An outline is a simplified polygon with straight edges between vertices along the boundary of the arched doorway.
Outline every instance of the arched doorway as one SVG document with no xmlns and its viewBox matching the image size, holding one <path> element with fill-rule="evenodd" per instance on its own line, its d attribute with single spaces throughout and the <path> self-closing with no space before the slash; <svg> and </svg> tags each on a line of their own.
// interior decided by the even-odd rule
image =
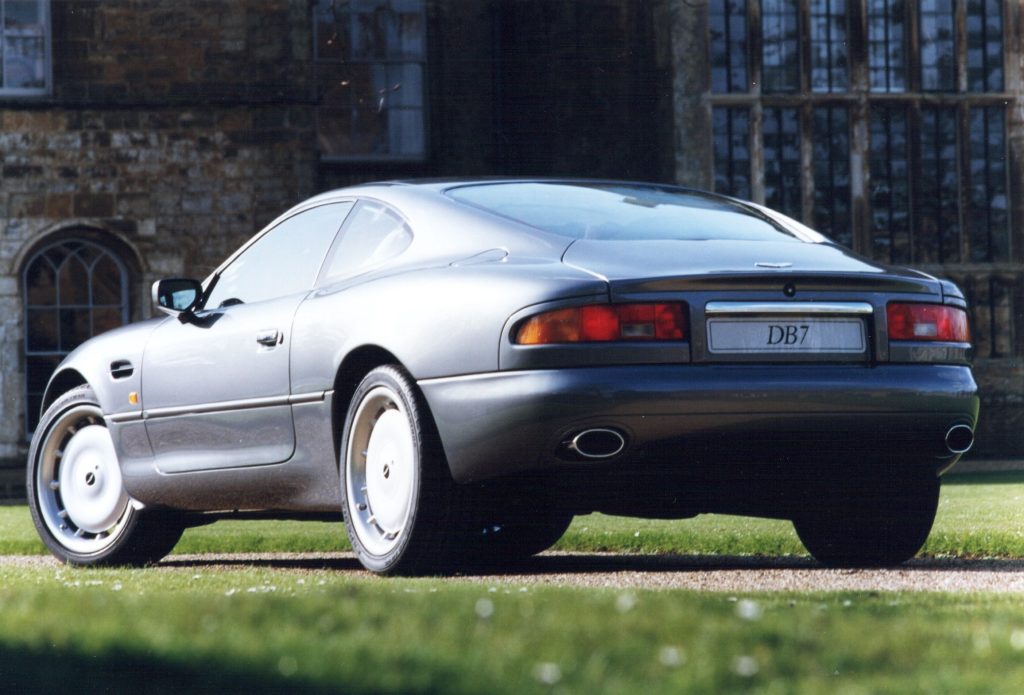
<svg viewBox="0 0 1024 695">
<path fill-rule="evenodd" d="M 46 384 L 54 369 L 68 353 L 92 336 L 124 324 L 129 320 L 129 273 L 124 260 L 111 249 L 92 240 L 71 236 L 42 246 L 28 258 L 21 273 L 24 314 L 24 330 L 26 434 L 30 435 L 35 429 Z"/>
</svg>

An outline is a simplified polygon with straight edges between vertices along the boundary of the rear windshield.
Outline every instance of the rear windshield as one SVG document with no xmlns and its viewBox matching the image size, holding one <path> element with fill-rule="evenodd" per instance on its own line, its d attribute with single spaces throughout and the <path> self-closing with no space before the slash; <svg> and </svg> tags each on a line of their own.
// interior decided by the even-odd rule
<svg viewBox="0 0 1024 695">
<path fill-rule="evenodd" d="M 447 190 L 449 196 L 545 231 L 577 239 L 636 240 L 704 240 L 715 239 L 749 241 L 818 241 L 794 226 L 783 226 L 785 218 L 773 221 L 769 216 L 723 198 L 694 191 L 682 191 L 639 185 L 529 182 L 512 182 L 468 185 Z"/>
</svg>

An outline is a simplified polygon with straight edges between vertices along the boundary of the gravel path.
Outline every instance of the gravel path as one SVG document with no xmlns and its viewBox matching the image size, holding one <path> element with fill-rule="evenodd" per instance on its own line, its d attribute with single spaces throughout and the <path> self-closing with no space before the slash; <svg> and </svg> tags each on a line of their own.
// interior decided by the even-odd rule
<svg viewBox="0 0 1024 695">
<path fill-rule="evenodd" d="M 717 556 L 649 556 L 643 555 L 547 553 L 510 567 L 505 572 L 473 573 L 459 576 L 452 581 L 523 586 L 574 586 L 647 589 L 685 589 L 728 592 L 779 591 L 922 591 L 945 592 L 1024 592 L 1024 560 L 917 559 L 895 569 L 875 570 L 845 570 L 827 569 L 806 558 L 764 558 Z M 241 568 L 265 567 L 305 574 L 324 570 L 368 577 L 350 553 L 275 554 L 209 555 L 172 555 L 156 567 L 169 570 L 202 568 L 229 571 Z M 56 560 L 48 557 L 0 556 L 0 566 L 58 567 Z"/>
</svg>

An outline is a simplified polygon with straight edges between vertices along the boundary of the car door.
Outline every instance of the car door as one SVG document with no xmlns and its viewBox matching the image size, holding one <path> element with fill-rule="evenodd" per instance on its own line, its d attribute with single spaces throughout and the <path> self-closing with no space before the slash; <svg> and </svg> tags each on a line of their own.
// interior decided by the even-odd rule
<svg viewBox="0 0 1024 695">
<path fill-rule="evenodd" d="M 312 288 L 326 254 L 353 203 L 339 202 L 309 208 L 283 220 L 253 242 L 216 274 L 202 309 L 187 321 L 167 320 L 154 331 L 143 357 L 141 396 L 147 431 L 159 471 L 171 473 L 282 463 L 290 458 L 295 447 L 295 434 L 291 410 L 289 362 L 292 322 L 296 310 Z"/>
</svg>

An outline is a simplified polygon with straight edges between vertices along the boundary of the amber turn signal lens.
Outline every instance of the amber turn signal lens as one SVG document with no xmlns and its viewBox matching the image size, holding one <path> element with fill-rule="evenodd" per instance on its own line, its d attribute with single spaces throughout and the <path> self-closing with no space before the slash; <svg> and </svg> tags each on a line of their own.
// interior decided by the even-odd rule
<svg viewBox="0 0 1024 695">
<path fill-rule="evenodd" d="M 639 341 L 680 341 L 686 339 L 685 305 L 678 303 L 632 303 L 615 305 L 605 304 L 566 308 L 543 313 L 526 320 L 517 331 L 515 342 L 522 345 L 533 345 L 588 342 Z"/>
<path fill-rule="evenodd" d="M 889 340 L 969 343 L 970 338 L 967 315 L 963 309 L 951 306 L 919 303 L 891 303 L 887 308 Z"/>
</svg>

